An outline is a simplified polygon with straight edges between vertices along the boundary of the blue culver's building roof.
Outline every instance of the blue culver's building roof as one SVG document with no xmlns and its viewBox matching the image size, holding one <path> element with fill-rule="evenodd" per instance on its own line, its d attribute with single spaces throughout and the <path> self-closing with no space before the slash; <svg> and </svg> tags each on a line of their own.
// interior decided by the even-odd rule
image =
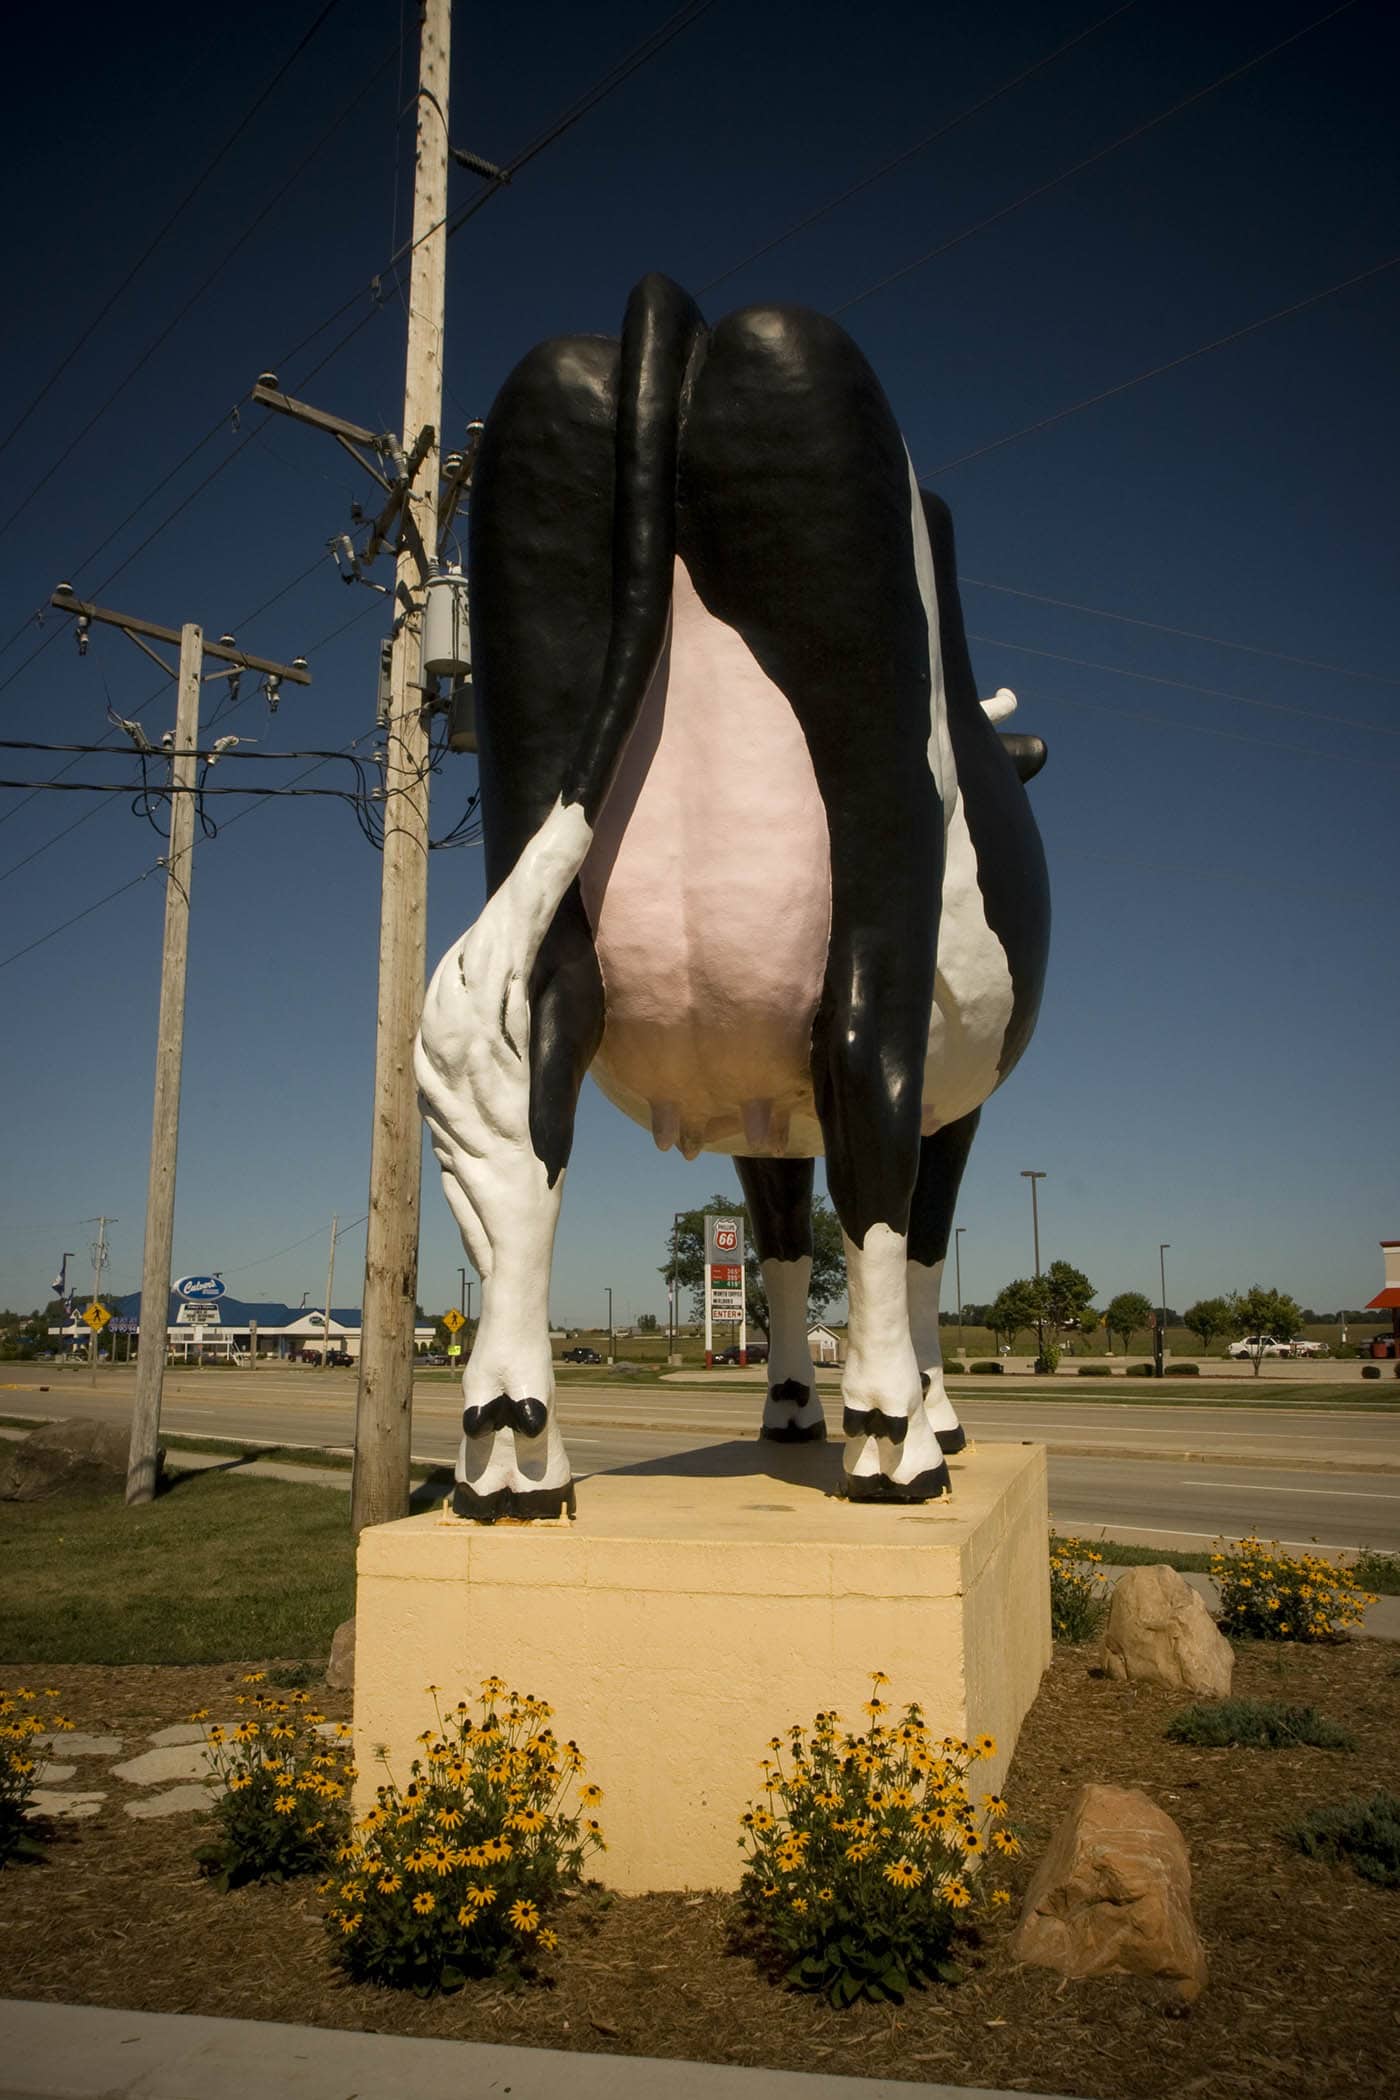
<svg viewBox="0 0 1400 2100">
<path fill-rule="evenodd" d="M 226 1294 L 217 1301 L 220 1326 L 245 1328 L 254 1320 L 262 1330 L 296 1326 L 305 1321 L 309 1313 L 320 1313 L 324 1308 L 308 1306 L 295 1308 L 277 1301 L 246 1301 Z M 142 1294 L 135 1292 L 109 1300 L 119 1317 L 140 1318 Z M 360 1307 L 333 1308 L 330 1316 L 333 1323 L 349 1330 L 358 1331 L 363 1320 Z M 175 1327 L 179 1308 L 185 1301 L 173 1290 L 168 1296 L 167 1325 Z"/>
</svg>

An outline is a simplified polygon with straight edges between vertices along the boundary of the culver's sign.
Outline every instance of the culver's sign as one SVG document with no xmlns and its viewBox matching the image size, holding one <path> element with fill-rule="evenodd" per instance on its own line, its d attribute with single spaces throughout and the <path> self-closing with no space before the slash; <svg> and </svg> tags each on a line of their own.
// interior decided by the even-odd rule
<svg viewBox="0 0 1400 2100">
<path fill-rule="evenodd" d="M 200 1301 L 219 1300 L 226 1292 L 220 1276 L 214 1275 L 193 1275 L 178 1280 L 175 1285 L 176 1294 L 187 1300 Z"/>
</svg>

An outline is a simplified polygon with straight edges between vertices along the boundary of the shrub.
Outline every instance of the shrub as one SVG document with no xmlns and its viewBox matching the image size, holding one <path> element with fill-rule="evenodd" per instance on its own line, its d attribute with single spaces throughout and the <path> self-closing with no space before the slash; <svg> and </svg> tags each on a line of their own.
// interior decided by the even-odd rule
<svg viewBox="0 0 1400 2100">
<path fill-rule="evenodd" d="M 1150 1378 L 1155 1376 L 1155 1366 L 1149 1362 L 1141 1362 L 1127 1367 L 1127 1376 L 1146 1377 Z"/>
<path fill-rule="evenodd" d="M 885 1674 L 874 1672 L 865 1734 L 844 1733 L 837 1713 L 818 1713 L 809 1735 L 799 1723 L 789 1730 L 786 1766 L 782 1738 L 772 1738 L 764 1761 L 766 1803 L 745 1810 L 739 1844 L 748 1856 L 740 1887 L 742 1913 L 751 1943 L 793 1986 L 843 2008 L 861 1998 L 901 2003 L 910 1988 L 960 1979 L 950 1956 L 958 1915 L 973 1903 L 968 1866 L 990 1851 L 1010 1856 L 1020 1850 L 1016 1837 L 998 1827 L 1007 1812 L 999 1795 L 983 1795 L 980 1820 L 968 1797 L 967 1774 L 978 1759 L 995 1755 L 995 1742 L 985 1735 L 971 1745 L 947 1737 L 934 1744 L 918 1704 L 909 1704 L 896 1722 L 880 1692 Z M 993 1891 L 988 1903 L 1010 1901 L 1005 1891 Z"/>
<path fill-rule="evenodd" d="M 1174 1715 L 1165 1732 L 1167 1739 L 1205 1748 L 1243 1747 L 1280 1750 L 1301 1745 L 1340 1750 L 1355 1750 L 1357 1739 L 1344 1729 L 1317 1713 L 1313 1707 L 1247 1699 L 1226 1699 L 1193 1705 Z"/>
<path fill-rule="evenodd" d="M 36 1860 L 43 1857 L 42 1848 L 27 1823 L 47 1759 L 45 1749 L 36 1743 L 37 1736 L 71 1730 L 74 1725 L 54 1710 L 40 1710 L 38 1694 L 24 1686 L 12 1690 L 0 1689 L 0 1869 L 14 1859 Z M 58 1694 L 47 1689 L 42 1696 L 51 1700 Z"/>
<path fill-rule="evenodd" d="M 1166 1366 L 1166 1376 L 1177 1376 L 1196 1377 L 1200 1375 L 1200 1366 L 1195 1362 L 1173 1362 Z"/>
<path fill-rule="evenodd" d="M 1045 1343 L 1034 1359 L 1033 1368 L 1036 1373 L 1046 1375 L 1052 1374 L 1057 1370 L 1060 1360 L 1060 1349 L 1053 1341 Z"/>
<path fill-rule="evenodd" d="M 1392 1595 L 1400 1594 L 1400 1554 L 1365 1548 L 1358 1553 L 1351 1570 L 1355 1580 L 1369 1591 Z"/>
<path fill-rule="evenodd" d="M 343 1837 L 347 1818 L 346 1798 L 354 1775 L 344 1748 L 337 1750 L 318 1731 L 325 1717 L 309 1708 L 307 1692 L 297 1691 L 285 1702 L 260 1693 L 238 1695 L 237 1703 L 252 1710 L 230 1730 L 208 1722 L 207 1709 L 190 1716 L 203 1726 L 211 1771 L 226 1789 L 212 1807 L 219 1835 L 194 1853 L 200 1868 L 224 1892 L 252 1881 L 282 1881 L 326 1869 Z M 265 1672 L 245 1674 L 245 1684 L 263 1683 Z M 336 1731 L 342 1740 L 351 1734 L 347 1723 Z"/>
<path fill-rule="evenodd" d="M 1050 1543 L 1050 1596 L 1053 1637 L 1077 1644 L 1092 1638 L 1102 1622 L 1106 1608 L 1106 1578 L 1102 1572 L 1102 1553 L 1078 1537 L 1052 1537 Z"/>
<path fill-rule="evenodd" d="M 464 1699 L 445 1718 L 434 1696 L 437 1725 L 419 1738 L 425 1754 L 411 1763 L 409 1784 L 401 1790 L 390 1775 L 338 1856 L 341 1874 L 322 1885 L 336 1961 L 355 1979 L 414 1989 L 420 1996 L 455 1991 L 471 1976 L 533 1977 L 539 1953 L 554 1951 L 558 1937 L 546 1920 L 562 1895 L 580 1887 L 589 1853 L 604 1849 L 600 1825 L 578 1811 L 602 1800 L 600 1788 L 576 1783 L 586 1764 L 575 1743 L 560 1744 L 549 1726 L 548 1705 L 491 1677 L 483 1681 L 477 1723 Z"/>
<path fill-rule="evenodd" d="M 967 1367 L 960 1359 L 945 1359 L 943 1363 L 944 1375 L 966 1374 Z"/>
<path fill-rule="evenodd" d="M 1004 1365 L 1000 1360 L 981 1360 L 973 1362 L 970 1366 L 970 1372 L 980 1374 L 1003 1374 Z"/>
<path fill-rule="evenodd" d="M 1362 1367 L 1361 1374 L 1363 1379 L 1378 1380 L 1382 1376 L 1380 1364 L 1367 1364 Z"/>
<path fill-rule="evenodd" d="M 1220 1630 L 1229 1637 L 1315 1641 L 1337 1640 L 1348 1627 L 1359 1625 L 1374 1597 L 1359 1587 L 1354 1572 L 1307 1553 L 1300 1558 L 1284 1555 L 1276 1541 L 1267 1548 L 1252 1536 L 1212 1555 L 1210 1571 L 1220 1589 Z"/>
<path fill-rule="evenodd" d="M 1077 1375 L 1081 1377 L 1107 1377 L 1112 1375 L 1109 1367 L 1105 1365 L 1084 1363 L 1077 1366 Z"/>
<path fill-rule="evenodd" d="M 1332 1804 L 1314 1811 L 1284 1834 L 1304 1855 L 1350 1865 L 1363 1878 L 1385 1887 L 1400 1886 L 1400 1799 L 1387 1791 L 1379 1791 L 1367 1798 Z"/>
</svg>

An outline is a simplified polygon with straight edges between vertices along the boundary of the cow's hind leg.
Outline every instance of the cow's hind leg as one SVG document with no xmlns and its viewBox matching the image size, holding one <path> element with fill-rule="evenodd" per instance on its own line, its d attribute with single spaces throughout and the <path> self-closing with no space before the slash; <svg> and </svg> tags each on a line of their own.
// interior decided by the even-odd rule
<svg viewBox="0 0 1400 2100">
<path fill-rule="evenodd" d="M 482 1280 L 482 1319 L 463 1380 L 464 1408 L 454 1508 L 472 1518 L 547 1516 L 573 1507 L 571 1474 L 557 1422 L 548 1327 L 548 1287 L 553 1244 L 581 1082 L 602 1035 L 604 992 L 578 882 L 554 879 L 584 818 L 578 807 L 560 807 L 560 784 L 601 681 L 609 630 L 618 346 L 594 338 L 540 345 L 508 378 L 488 420 L 475 475 L 471 516 L 473 612 L 489 903 L 478 922 L 443 960 L 428 991 L 417 1064 L 423 1104 L 451 1207 Z"/>
<path fill-rule="evenodd" d="M 846 1237 L 851 1321 L 844 1387 L 847 1492 L 859 1499 L 925 1500 L 947 1489 L 947 1468 L 926 1414 L 908 1319 L 907 1232 L 919 1156 L 922 1080 L 933 994 L 943 850 L 943 811 L 931 764 L 931 575 L 923 516 L 900 435 L 880 386 L 854 342 L 832 321 L 782 308 L 742 311 L 717 324 L 693 387 L 682 455 L 681 550 L 707 609 L 736 628 L 765 672 L 787 697 L 803 730 L 826 813 L 830 840 L 831 916 L 826 972 L 812 1040 L 812 1073 L 831 1196 Z"/>
<path fill-rule="evenodd" d="M 940 1328 L 941 1285 L 957 1196 L 981 1110 L 977 1110 L 923 1139 L 911 1213 L 907 1281 L 911 1331 L 924 1389 L 926 1415 L 946 1457 L 964 1449 L 967 1437 L 945 1390 Z"/>
<path fill-rule="evenodd" d="M 770 1313 L 768 1387 L 760 1434 L 764 1439 L 781 1442 L 820 1441 L 826 1432 L 807 1335 L 807 1310 L 812 1261 L 812 1225 L 813 1161 L 737 1157 L 735 1161 L 753 1227 Z"/>
</svg>

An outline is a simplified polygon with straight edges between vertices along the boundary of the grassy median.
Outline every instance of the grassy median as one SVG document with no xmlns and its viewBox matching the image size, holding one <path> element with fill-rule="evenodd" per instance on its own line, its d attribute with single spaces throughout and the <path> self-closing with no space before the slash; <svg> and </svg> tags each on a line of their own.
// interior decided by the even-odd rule
<svg viewBox="0 0 1400 2100">
<path fill-rule="evenodd" d="M 0 1503 L 0 1558 L 3 1562 L 5 1602 L 0 1617 L 0 1665 L 48 1663 L 179 1664 L 325 1656 L 336 1625 L 354 1611 L 354 1557 L 347 1497 L 321 1487 L 206 1473 L 177 1474 L 153 1504 L 131 1509 L 110 1493 L 59 1497 L 35 1503 Z"/>
</svg>

